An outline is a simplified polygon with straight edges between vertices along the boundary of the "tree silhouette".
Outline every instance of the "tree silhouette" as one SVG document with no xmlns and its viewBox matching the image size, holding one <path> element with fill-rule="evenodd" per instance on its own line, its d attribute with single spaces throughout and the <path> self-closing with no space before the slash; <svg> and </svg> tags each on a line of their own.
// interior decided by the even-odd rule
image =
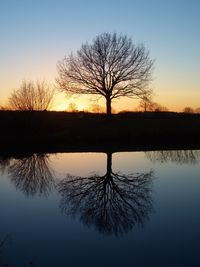
<svg viewBox="0 0 200 267">
<path fill-rule="evenodd" d="M 31 81 L 29 82 L 24 81 L 21 85 L 19 89 L 14 91 L 9 98 L 9 106 L 11 109 L 23 111 L 43 111 L 49 109 L 52 105 L 55 94 L 55 91 L 51 89 L 50 88 L 45 82 L 37 82 L 35 83 Z"/>
<path fill-rule="evenodd" d="M 107 33 L 104 33 L 96 37 L 91 45 L 87 43 L 82 45 L 81 49 L 77 51 L 76 55 L 71 54 L 71 56 L 65 58 L 58 63 L 58 77 L 56 80 L 61 89 L 70 94 L 89 94 L 101 96 L 105 98 L 106 102 L 107 115 L 111 116 L 111 100 L 125 96 L 128 97 L 142 97 L 152 90 L 147 89 L 148 84 L 151 79 L 151 75 L 153 66 L 153 62 L 149 57 L 149 53 L 142 44 L 138 45 L 134 45 L 131 39 L 124 35 L 120 35 Z"/>
<path fill-rule="evenodd" d="M 67 111 L 74 112 L 78 112 L 78 108 L 76 104 L 72 102 L 70 103 L 69 104 L 67 108 Z"/>
<path fill-rule="evenodd" d="M 156 161 L 163 163 L 170 161 L 173 162 L 180 164 L 195 164 L 199 163 L 200 159 L 200 152 L 197 150 L 168 150 L 164 151 L 153 151 L 145 152 L 147 158 L 153 162 L 158 162 Z"/>
<path fill-rule="evenodd" d="M 15 159 L 12 163 L 8 168 L 8 172 L 11 177 L 11 181 L 15 184 L 16 188 L 22 191 L 28 196 L 43 195 L 47 196 L 50 192 L 54 184 L 54 176 L 52 171 L 49 166 L 48 155 L 44 154 L 32 154 L 31 156 L 20 159 Z"/>
<path fill-rule="evenodd" d="M 142 108 L 144 112 L 151 111 L 152 111 L 153 107 L 153 103 L 151 97 L 152 97 L 151 93 L 150 95 L 144 96 L 142 97 L 139 104 L 139 108 Z"/>
<path fill-rule="evenodd" d="M 62 180 L 58 185 L 58 189 L 61 196 L 60 208 L 66 214 L 74 216 L 78 215 L 83 223 L 88 226 L 94 225 L 99 232 L 105 234 L 112 234 L 116 235 L 125 233 L 132 229 L 135 224 L 143 225 L 144 220 L 148 218 L 148 214 L 151 212 L 152 208 L 151 192 L 153 171 L 146 173 L 135 173 L 127 175 L 119 173 L 113 173 L 112 168 L 112 153 L 107 153 L 107 171 L 105 175 L 99 176 L 95 174 L 89 177 L 79 177 L 68 175 L 66 179 Z"/>
<path fill-rule="evenodd" d="M 183 109 L 183 113 L 190 113 L 188 114 L 194 113 L 194 112 L 193 108 L 192 108 L 188 106 L 189 107 L 186 107 Z"/>
</svg>

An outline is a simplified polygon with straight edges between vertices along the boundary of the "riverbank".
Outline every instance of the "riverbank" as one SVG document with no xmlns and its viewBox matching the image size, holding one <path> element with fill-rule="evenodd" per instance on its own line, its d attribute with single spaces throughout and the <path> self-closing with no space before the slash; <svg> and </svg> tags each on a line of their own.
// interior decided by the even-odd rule
<svg viewBox="0 0 200 267">
<path fill-rule="evenodd" d="M 118 151 L 151 150 L 161 149 L 200 148 L 200 114 L 190 114 L 166 112 L 142 113 L 126 113 L 113 115 L 111 119 L 107 119 L 104 114 L 93 114 L 80 112 L 78 113 L 54 112 L 26 112 L 0 111 L 0 118 L 1 127 L 0 134 L 0 151 L 8 152 L 12 150 L 17 151 L 53 152 L 86 151 L 103 151 L 107 150 Z"/>
</svg>

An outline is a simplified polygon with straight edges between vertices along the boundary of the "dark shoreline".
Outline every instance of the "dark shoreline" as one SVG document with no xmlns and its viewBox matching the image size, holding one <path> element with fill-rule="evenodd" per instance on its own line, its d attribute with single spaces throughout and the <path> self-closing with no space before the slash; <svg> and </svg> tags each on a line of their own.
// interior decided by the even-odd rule
<svg viewBox="0 0 200 267">
<path fill-rule="evenodd" d="M 142 113 L 126 113 L 113 115 L 112 119 L 107 119 L 105 115 L 101 114 L 93 114 L 80 112 L 78 113 L 54 112 L 24 112 L 0 111 L 0 122 L 1 126 L 0 135 L 0 155 L 41 153 L 78 152 L 105 152 L 110 151 L 114 152 L 127 151 L 173 150 L 200 149 L 200 114 L 190 114 L 166 112 Z"/>
</svg>

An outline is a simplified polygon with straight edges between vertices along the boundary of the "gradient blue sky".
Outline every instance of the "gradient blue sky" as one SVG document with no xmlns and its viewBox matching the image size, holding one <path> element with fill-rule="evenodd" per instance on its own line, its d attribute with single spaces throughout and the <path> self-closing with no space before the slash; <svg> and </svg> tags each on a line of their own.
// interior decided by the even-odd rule
<svg viewBox="0 0 200 267">
<path fill-rule="evenodd" d="M 0 104 L 4 103 L 12 90 L 18 88 L 24 79 L 31 80 L 45 79 L 53 84 L 57 74 L 56 69 L 56 62 L 72 51 L 76 51 L 85 41 L 91 41 L 97 35 L 103 32 L 116 32 L 129 35 L 135 43 L 143 42 L 150 51 L 150 55 L 155 61 L 154 80 L 152 84 L 155 92 L 155 100 L 166 106 L 171 110 L 182 110 L 184 106 L 200 107 L 200 0 L 103 0 L 99 1 L 91 0 L 75 0 L 71 1 L 63 0 L 0 0 Z M 59 97 L 57 101 L 57 108 L 67 107 L 67 103 L 72 101 L 83 107 L 88 105 L 86 98 L 70 100 Z M 116 109 L 135 108 L 137 102 L 123 99 L 114 104 Z"/>
</svg>

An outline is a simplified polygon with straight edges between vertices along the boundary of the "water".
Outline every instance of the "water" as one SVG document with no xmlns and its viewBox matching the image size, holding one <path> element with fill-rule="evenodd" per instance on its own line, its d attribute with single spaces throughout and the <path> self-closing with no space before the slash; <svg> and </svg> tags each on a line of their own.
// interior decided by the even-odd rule
<svg viewBox="0 0 200 267">
<path fill-rule="evenodd" d="M 200 151 L 185 151 L 130 152 L 116 153 L 74 153 L 31 155 L 12 158 L 0 157 L 0 266 L 61 266 L 86 266 L 90 267 L 107 266 L 200 266 L 200 175 Z"/>
</svg>

